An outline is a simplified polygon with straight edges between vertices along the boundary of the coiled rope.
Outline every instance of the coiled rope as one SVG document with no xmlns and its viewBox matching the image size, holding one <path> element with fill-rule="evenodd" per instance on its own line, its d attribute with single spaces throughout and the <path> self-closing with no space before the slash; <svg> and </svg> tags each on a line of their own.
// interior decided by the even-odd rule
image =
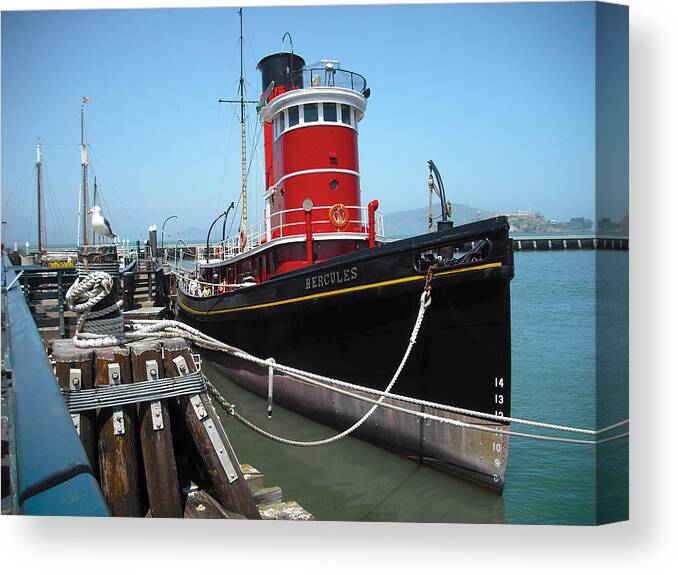
<svg viewBox="0 0 678 575">
<path fill-rule="evenodd" d="M 99 310 L 93 311 L 94 307 L 110 294 L 114 284 L 111 275 L 102 271 L 96 271 L 88 274 L 81 282 L 79 277 L 66 293 L 66 299 L 70 309 L 80 314 L 76 326 L 76 331 L 73 341 L 76 346 L 88 348 L 120 345 L 126 342 L 124 321 L 124 317 L 120 312 L 122 302 L 117 302 Z"/>
<path fill-rule="evenodd" d="M 628 424 L 628 418 L 597 430 L 578 428 L 486 413 L 409 397 L 391 393 L 412 351 L 431 300 L 431 282 L 434 266 L 430 266 L 417 315 L 405 352 L 386 389 L 382 391 L 323 376 L 274 362 L 271 358 L 263 359 L 224 343 L 184 323 L 174 320 L 129 320 L 125 322 L 122 315 L 113 319 L 97 320 L 99 316 L 119 308 L 119 303 L 91 313 L 91 308 L 109 293 L 112 286 L 110 276 L 104 272 L 95 272 L 86 278 L 81 285 L 74 284 L 67 295 L 69 303 L 74 302 L 72 309 L 83 312 L 73 340 L 78 347 L 101 347 L 147 338 L 167 338 L 182 337 L 205 349 L 222 352 L 253 363 L 269 370 L 273 368 L 280 373 L 293 377 L 301 383 L 325 388 L 337 393 L 371 404 L 371 408 L 353 425 L 339 434 L 321 440 L 301 441 L 278 436 L 259 427 L 238 413 L 233 404 L 229 403 L 208 380 L 206 384 L 209 394 L 226 412 L 248 428 L 267 438 L 289 446 L 302 447 L 314 447 L 331 444 L 351 434 L 367 421 L 380 406 L 422 419 L 484 432 L 546 441 L 592 445 L 600 444 L 629 436 L 628 432 L 591 440 L 541 435 L 476 424 L 385 403 L 386 399 L 406 401 L 414 405 L 439 409 L 462 415 L 482 418 L 502 424 L 512 423 L 574 434 L 592 435 L 596 436 Z M 105 328 L 116 328 L 115 335 L 109 335 Z M 377 400 L 355 392 L 378 396 Z M 112 337 L 117 343 L 108 343 Z"/>
</svg>

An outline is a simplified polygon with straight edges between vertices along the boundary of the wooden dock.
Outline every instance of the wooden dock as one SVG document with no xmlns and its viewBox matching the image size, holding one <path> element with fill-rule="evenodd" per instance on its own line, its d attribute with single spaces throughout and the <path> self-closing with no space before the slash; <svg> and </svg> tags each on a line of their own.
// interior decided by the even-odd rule
<svg viewBox="0 0 678 575">
<path fill-rule="evenodd" d="M 32 292 L 25 293 L 7 259 L 3 263 L 3 281 L 15 283 L 3 285 L 2 310 L 2 382 L 3 514 L 88 515 L 112 515 L 118 517 L 148 517 L 313 520 L 313 516 L 294 501 L 284 501 L 280 487 L 263 485 L 263 475 L 250 465 L 240 465 L 219 417 L 215 411 L 191 349 L 184 339 L 142 340 L 119 346 L 90 349 L 77 348 L 71 339 L 57 338 L 49 342 L 52 353 L 49 359 L 26 301 Z M 107 306 L 118 297 L 112 293 L 94 307 Z"/>
</svg>

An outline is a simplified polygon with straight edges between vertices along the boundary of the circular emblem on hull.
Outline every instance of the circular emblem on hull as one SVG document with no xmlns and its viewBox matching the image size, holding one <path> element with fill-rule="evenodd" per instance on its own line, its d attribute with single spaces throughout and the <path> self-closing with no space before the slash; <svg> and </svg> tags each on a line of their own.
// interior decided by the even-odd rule
<svg viewBox="0 0 678 575">
<path fill-rule="evenodd" d="M 329 219 L 331 224 L 338 230 L 343 229 L 348 225 L 349 221 L 349 213 L 347 208 L 343 204 L 339 203 L 331 207 L 329 211 Z"/>
</svg>

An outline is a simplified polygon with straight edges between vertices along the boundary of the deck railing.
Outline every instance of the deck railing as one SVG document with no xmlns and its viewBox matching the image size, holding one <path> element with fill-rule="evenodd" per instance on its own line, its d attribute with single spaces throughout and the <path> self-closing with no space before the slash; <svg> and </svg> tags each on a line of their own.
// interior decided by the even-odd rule
<svg viewBox="0 0 678 575">
<path fill-rule="evenodd" d="M 303 207 L 275 212 L 265 219 L 249 227 L 244 248 L 239 236 L 228 237 L 225 241 L 210 247 L 208 255 L 203 247 L 196 247 L 196 260 L 211 261 L 229 259 L 275 239 L 286 237 L 304 236 L 306 231 L 305 213 Z M 348 233 L 369 234 L 369 206 L 345 206 L 351 218 L 344 229 L 336 229 L 329 220 L 329 211 L 332 206 L 313 206 L 311 214 L 312 234 Z M 383 214 L 377 209 L 375 215 L 375 239 L 380 242 L 384 240 Z"/>
<path fill-rule="evenodd" d="M 290 89 L 325 87 L 338 87 L 352 90 L 363 94 L 367 87 L 367 80 L 360 74 L 339 68 L 329 66 L 321 67 L 305 68 L 297 70 L 279 77 L 274 80 L 274 86 L 284 86 Z"/>
</svg>

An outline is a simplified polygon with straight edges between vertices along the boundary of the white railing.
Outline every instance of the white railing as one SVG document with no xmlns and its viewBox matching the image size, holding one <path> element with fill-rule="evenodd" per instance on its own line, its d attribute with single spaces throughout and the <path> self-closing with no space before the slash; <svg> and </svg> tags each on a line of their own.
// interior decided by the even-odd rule
<svg viewBox="0 0 678 575">
<path fill-rule="evenodd" d="M 303 208 L 283 210 L 274 213 L 269 217 L 249 227 L 246 244 L 244 250 L 239 236 L 233 236 L 210 247 L 209 254 L 202 248 L 196 248 L 196 256 L 197 260 L 210 261 L 228 259 L 255 248 L 269 241 L 283 237 L 304 236 L 306 232 L 306 225 Z M 321 233 L 358 233 L 369 234 L 369 206 L 345 206 L 352 217 L 344 229 L 336 229 L 332 224 L 329 218 L 329 211 L 332 206 L 320 206 L 312 208 L 312 226 L 314 234 Z M 375 240 L 384 241 L 383 213 L 376 209 L 375 214 Z M 297 214 L 302 216 L 299 221 L 282 223 L 288 214 Z"/>
<path fill-rule="evenodd" d="M 185 293 L 194 297 L 210 297 L 214 295 L 220 295 L 243 287 L 247 287 L 257 284 L 251 276 L 248 280 L 238 284 L 228 284 L 225 280 L 220 283 L 204 281 L 198 278 L 196 272 L 181 272 L 173 269 L 172 272 L 176 278 L 178 288 Z"/>
</svg>

